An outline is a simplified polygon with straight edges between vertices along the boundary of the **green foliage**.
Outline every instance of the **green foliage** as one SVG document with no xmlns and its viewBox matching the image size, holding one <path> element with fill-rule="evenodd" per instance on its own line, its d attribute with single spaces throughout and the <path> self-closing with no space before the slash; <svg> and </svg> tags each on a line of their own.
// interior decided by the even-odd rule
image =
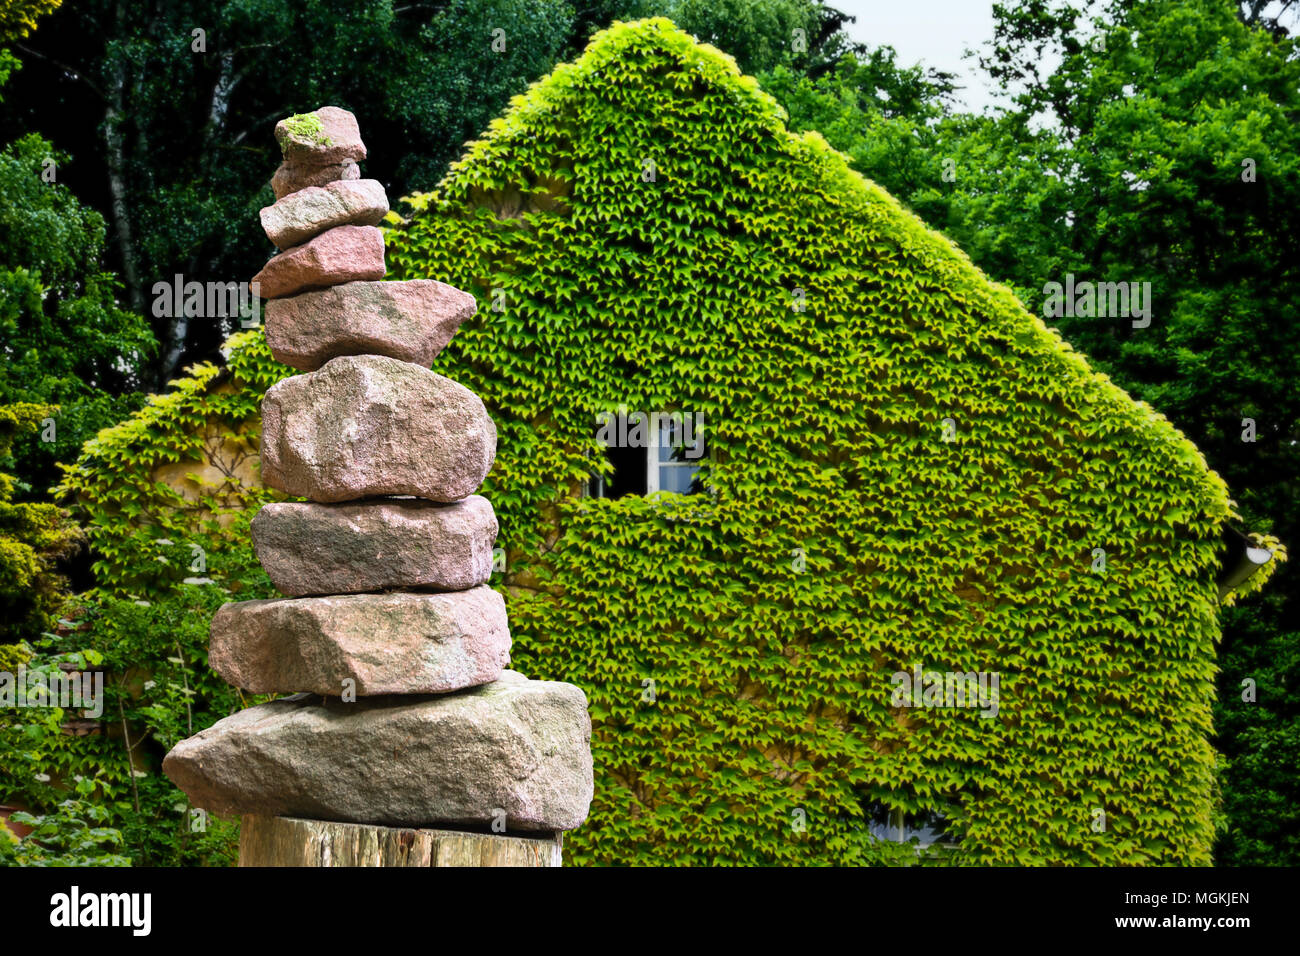
<svg viewBox="0 0 1300 956">
<path fill-rule="evenodd" d="M 178 273 L 196 281 L 243 281 L 257 272 L 271 251 L 258 220 L 258 209 L 274 201 L 267 181 L 279 158 L 270 123 L 330 103 L 356 112 L 373 156 L 364 172 L 401 190 L 431 187 L 471 136 L 502 108 L 508 98 L 553 65 L 568 43 L 573 11 L 565 0 L 455 0 L 431 5 L 345 0 L 274 0 L 270 2 L 163 0 L 144 17 L 110 0 L 89 0 L 74 10 L 60 10 L 19 50 L 24 68 L 10 82 L 0 118 L 10 128 L 40 130 L 89 169 L 106 171 L 117 194 L 104 211 L 113 223 L 111 261 L 124 278 L 124 302 L 139 313 L 149 309 L 152 287 Z M 214 319 L 151 314 L 151 332 L 164 345 L 144 367 L 146 388 L 159 389 L 186 365 L 211 357 L 234 326 Z M 204 28 L 206 51 L 195 51 L 191 30 Z M 494 29 L 504 31 L 505 50 L 493 50 Z"/>
<path fill-rule="evenodd" d="M 613 28 L 520 99 L 388 239 L 394 277 L 435 276 L 477 293 L 483 306 L 435 365 L 483 396 L 500 428 L 500 451 L 488 484 L 508 553 L 514 661 L 525 674 L 577 682 L 591 697 L 597 782 L 592 818 L 567 844 L 575 859 L 590 862 L 866 862 L 882 858 L 862 822 L 867 805 L 943 812 L 962 841 L 951 859 L 968 863 L 1207 863 L 1212 835 L 1210 713 L 1213 691 L 1218 526 L 1230 514 L 1224 486 L 1169 422 L 1095 373 L 1059 337 L 814 136 L 786 133 L 775 103 L 725 57 L 656 20 Z M 573 495 L 592 465 L 594 416 L 615 406 L 702 411 L 718 460 L 706 469 L 709 497 L 588 500 Z M 983 721 L 974 710 L 891 708 L 890 675 L 913 669 L 1001 672 L 1000 717 Z M 1094 547 L 1108 553 L 1106 574 L 1089 572 Z M 505 312 L 491 311 L 492 288 L 505 289 Z M 793 810 L 807 812 L 807 833 L 792 830 Z M 657 701 L 642 702 L 644 679 L 656 681 Z M 1106 832 L 1092 831 L 1096 807 L 1107 813 Z M 942 440 L 944 418 L 953 419 L 958 441 Z M 807 574 L 793 569 L 793 553 L 807 554 Z"/>
<path fill-rule="evenodd" d="M 1287 541 L 1296 518 L 1274 527 L 1295 497 L 1294 476 L 1300 472 L 1300 396 L 1293 385 L 1300 373 L 1300 329 L 1293 292 L 1297 278 L 1296 216 L 1300 203 L 1300 128 L 1292 120 L 1300 106 L 1300 43 L 1244 26 L 1230 5 L 1210 0 L 1135 2 L 1086 4 L 1102 43 L 1079 42 L 1087 17 L 1062 40 L 1065 59 L 1053 74 L 1024 93 L 1024 112 L 1047 110 L 1059 128 L 1051 149 L 1040 156 L 1055 185 L 1045 184 L 1022 205 L 1031 210 L 1047 204 L 1056 215 L 1046 235 L 1011 219 L 1004 228 L 1029 239 L 1034 250 L 1056 250 L 1050 272 L 1036 252 L 1007 276 L 1035 293 L 1030 306 L 1041 308 L 1043 281 L 1065 276 L 1150 280 L 1157 297 L 1152 327 L 1139 330 L 1101 317 L 1063 316 L 1059 323 L 1069 339 L 1143 398 L 1160 407 L 1189 432 L 1239 494 L 1250 531 L 1273 531 Z M 1242 442 L 1242 417 L 1258 420 L 1258 442 Z M 1026 15 L 1003 26 L 1004 32 L 1030 31 Z"/>
<path fill-rule="evenodd" d="M 1154 295 L 1153 322 L 1142 330 L 1111 318 L 1066 315 L 1055 321 L 1067 339 L 1128 391 L 1162 409 L 1197 445 L 1237 494 L 1244 529 L 1288 542 L 1300 535 L 1296 477 L 1300 472 L 1300 338 L 1295 313 L 1297 211 L 1300 207 L 1300 82 L 1296 40 L 1260 13 L 1220 2 L 1054 1 L 1000 5 L 995 40 L 981 64 L 1017 101 L 1002 116 L 938 116 L 933 108 L 897 95 L 901 82 L 854 63 L 816 80 L 779 73 L 764 81 L 789 110 L 793 128 L 821 130 L 833 146 L 850 154 L 855 168 L 883 184 L 931 225 L 944 231 L 986 272 L 1011 286 L 1031 311 L 1042 310 L 1044 284 L 1073 272 L 1079 280 L 1150 281 Z M 1224 614 L 1217 744 L 1224 753 L 1226 827 L 1224 861 L 1295 864 L 1295 852 L 1264 853 L 1274 834 L 1300 828 L 1300 808 L 1290 797 L 1291 765 L 1287 747 L 1252 748 L 1277 733 L 1300 734 L 1286 703 L 1296 683 L 1281 670 L 1259 664 L 1289 658 L 1279 650 L 1300 643 L 1294 624 L 1300 592 L 1294 568 L 1282 567 L 1259 608 L 1231 608 Z M 1240 702 L 1240 680 L 1258 677 L 1262 694 L 1255 705 Z M 1243 417 L 1257 421 L 1258 441 L 1242 441 Z M 1237 592 L 1239 600 L 1259 588 L 1258 577 Z M 1251 859 L 1237 851 L 1247 845 L 1261 852 Z M 874 94 L 878 87 L 890 95 L 882 105 Z"/>
<path fill-rule="evenodd" d="M 0 672 L 16 673 L 18 668 L 25 665 L 32 657 L 31 649 L 21 642 L 14 644 L 0 644 Z"/>
<path fill-rule="evenodd" d="M 12 73 L 21 66 L 20 62 L 10 51 L 0 48 L 0 102 L 3 102 L 3 87 Z"/>
<path fill-rule="evenodd" d="M 312 114 L 296 114 L 283 121 L 287 132 L 293 137 L 309 138 L 318 145 L 329 145 L 329 139 L 324 134 L 324 128 L 320 119 Z"/>
<path fill-rule="evenodd" d="M 660 5 L 660 11 L 705 43 L 723 45 L 746 72 L 757 72 L 795 61 L 799 55 L 794 45 L 797 30 L 811 44 L 818 31 L 821 15 L 820 5 L 802 0 L 678 0 Z"/>
<path fill-rule="evenodd" d="M 899 66 L 891 49 L 883 48 L 843 57 L 834 70 L 815 78 L 780 68 L 763 77 L 763 84 L 787 109 L 791 130 L 820 132 L 834 148 L 847 154 L 854 169 L 885 187 L 928 224 L 949 236 L 988 274 L 1009 285 L 1032 312 L 1041 306 L 1043 278 L 1064 275 L 1061 207 L 1066 203 L 1066 187 L 1053 163 L 1062 142 L 1057 131 L 1030 129 L 1022 115 L 980 116 L 952 112 L 947 100 L 955 91 L 952 76 Z"/>
<path fill-rule="evenodd" d="M 159 543 L 130 557 L 142 580 L 149 580 L 161 556 L 178 577 L 192 559 L 190 544 L 202 545 L 210 563 L 206 576 L 188 575 L 194 583 L 155 584 L 128 598 L 93 592 L 71 602 L 67 611 L 73 617 L 37 644 L 26 668 L 51 670 L 62 665 L 104 673 L 104 712 L 88 733 L 77 722 L 78 715 L 55 707 L 0 710 L 0 789 L 9 799 L 42 813 L 53 813 L 80 779 L 95 779 L 94 791 L 85 798 L 106 812 L 96 819 L 122 833 L 121 852 L 138 865 L 230 865 L 237 853 L 237 823 L 215 819 L 195 820 L 186 797 L 160 771 L 162 757 L 178 741 L 261 698 L 246 698 L 209 669 L 206 662 L 208 627 L 213 613 L 229 599 L 272 597 L 273 590 L 247 547 L 247 520 L 236 520 L 222 537 L 194 534 L 185 542 Z"/>
<path fill-rule="evenodd" d="M 32 827 L 32 831 L 19 840 L 8 828 L 0 828 L 0 866 L 112 867 L 129 865 L 128 858 L 114 851 L 121 846 L 122 838 L 120 832 L 110 827 L 100 826 L 110 815 L 105 808 L 85 801 L 94 791 L 94 782 L 83 778 L 76 783 L 78 798 L 61 801 L 51 813 L 36 816 L 25 812 L 13 813 L 12 822 Z"/>
<path fill-rule="evenodd" d="M 1122 385 L 1161 408 L 1191 436 L 1236 493 L 1245 529 L 1290 542 L 1300 537 L 1300 487 L 1300 323 L 1295 294 L 1300 237 L 1300 42 L 1257 18 L 1248 25 L 1235 5 L 1209 0 L 1126 0 L 1006 9 L 999 18 L 997 50 L 987 65 L 1022 94 L 1008 138 L 1028 142 L 1029 117 L 1046 114 L 1057 129 L 1019 179 L 1023 187 L 999 200 L 1002 240 L 1019 254 L 1000 262 L 997 273 L 1032 291 L 1025 302 L 1038 308 L 1042 281 L 1074 272 L 1078 277 L 1150 280 L 1157 299 L 1151 328 L 1136 330 L 1097 318 L 1062 317 L 1062 332 Z M 1296 674 L 1285 665 L 1300 642 L 1296 622 L 1300 593 L 1295 567 L 1283 566 L 1259 607 L 1236 607 L 1225 613 L 1216 742 L 1227 757 L 1223 789 L 1228 814 L 1222 861 L 1295 865 L 1300 859 L 1296 843 L 1276 836 L 1300 828 L 1300 805 L 1295 801 L 1293 748 L 1279 742 L 1300 736 L 1300 716 L 1292 704 Z M 1061 57 L 1057 69 L 1041 77 L 1026 65 L 1041 62 L 1044 47 Z M 1259 700 L 1251 705 L 1239 700 L 1242 678 L 1258 680 Z M 1246 417 L 1256 422 L 1257 440 L 1242 440 Z"/>
<path fill-rule="evenodd" d="M 64 596 L 66 585 L 56 566 L 57 560 L 69 555 L 81 543 L 81 535 L 64 510 L 53 504 L 13 502 L 16 480 L 12 475 L 0 473 L 0 645 L 11 644 L 38 634 L 48 626 Z M 15 442 L 35 434 L 56 410 L 50 406 L 30 404 L 0 404 L 0 463 L 11 462 L 10 453 Z"/>
<path fill-rule="evenodd" d="M 261 340 L 261 330 L 238 333 L 227 342 L 228 363 L 224 371 L 208 363 L 193 367 L 166 395 L 151 396 L 140 412 L 121 424 L 103 430 L 87 444 L 76 464 L 64 467 L 64 479 L 56 490 L 57 495 L 75 498 L 97 559 L 93 567 L 100 590 L 115 595 L 143 592 L 162 594 L 181 581 L 192 560 L 167 560 L 160 550 L 202 535 L 219 543 L 218 549 L 247 548 L 230 528 L 241 516 L 250 517 L 270 495 L 248 485 L 256 459 L 261 397 L 267 388 L 293 371 L 273 360 L 265 350 L 247 347 Z"/>
<path fill-rule="evenodd" d="M 38 136 L 28 135 L 0 150 L 0 189 L 7 200 L 0 207 L 0 337 L 5 355 L 0 367 L 0 403 L 33 402 L 56 404 L 54 441 L 26 442 L 15 450 L 20 496 L 41 496 L 57 476 L 55 461 L 74 459 L 82 443 L 105 425 L 121 420 L 139 405 L 139 397 L 130 392 L 135 383 L 131 375 L 155 345 L 144 318 L 117 306 L 117 278 L 98 267 L 104 249 L 105 227 L 101 215 L 81 205 L 63 184 L 43 180 L 47 160 L 60 169 L 69 159 Z"/>
<path fill-rule="evenodd" d="M 278 158 L 268 125 L 277 119 L 332 103 L 356 112 L 370 153 L 364 173 L 386 183 L 392 196 L 430 188 L 507 101 L 614 19 L 653 13 L 671 14 L 685 27 L 736 52 L 750 70 L 794 62 L 813 69 L 845 48 L 841 15 L 813 0 L 442 0 L 433 4 L 343 0 L 159 0 L 144 17 L 114 0 L 89 0 L 54 14 L 20 49 L 23 67 L 0 107 L 0 125 L 38 131 L 78 158 L 83 170 L 106 170 L 116 196 L 102 207 L 115 237 L 110 260 L 125 281 L 125 301 L 138 312 L 148 308 L 151 287 L 180 273 L 193 280 L 239 281 L 255 274 L 271 251 L 258 226 L 257 210 L 272 200 L 266 181 Z M 212 356 L 232 325 L 156 315 L 152 329 L 164 346 L 145 370 L 148 388 L 159 389 L 184 366 Z M 794 52 L 794 29 L 805 29 L 807 53 Z M 87 189 L 101 190 L 102 173 L 80 175 Z M 206 50 L 195 51 L 191 30 L 204 28 Z"/>
<path fill-rule="evenodd" d="M 71 159 L 39 136 L 28 134 L 0 151 L 0 179 L 7 201 L 0 209 L 0 291 L 0 319 L 8 352 L 2 379 L 5 394 L 13 393 L 25 381 L 27 389 L 48 391 L 52 386 L 40 383 L 53 379 L 74 379 L 86 387 L 103 387 L 121 382 L 120 363 L 135 361 L 152 346 L 143 318 L 116 307 L 116 279 L 94 267 L 104 252 L 105 226 L 101 215 L 81 205 L 64 184 L 44 181 L 48 160 L 56 170 Z"/>
<path fill-rule="evenodd" d="M 391 58 L 387 61 L 384 113 L 410 128 L 430 131 L 428 148 L 415 150 L 397 147 L 396 161 L 403 182 L 433 184 L 463 149 L 463 143 L 478 133 L 527 82 L 541 75 L 556 62 L 568 41 L 574 14 L 571 4 L 559 0 L 454 0 L 444 5 L 409 39 L 394 38 Z"/>
<path fill-rule="evenodd" d="M 0 44 L 22 39 L 36 29 L 36 20 L 52 12 L 60 6 L 62 0 L 0 0 Z"/>
<path fill-rule="evenodd" d="M 1300 644 L 1293 633 L 1279 632 L 1269 606 L 1254 602 L 1236 609 L 1233 615 L 1238 634 L 1230 653 L 1221 654 L 1220 693 L 1215 713 L 1215 725 L 1224 759 L 1223 778 L 1224 828 L 1216 843 L 1215 858 L 1216 865 L 1237 866 L 1280 865 L 1300 859 L 1300 778 L 1293 769 L 1300 765 L 1300 705 L 1294 689 L 1300 686 Z"/>
<path fill-rule="evenodd" d="M 24 805 L 54 814 L 76 778 L 96 779 L 94 799 L 123 837 L 121 851 L 139 865 L 229 864 L 237 851 L 237 823 L 209 818 L 197 829 L 186 798 L 160 771 L 161 758 L 177 742 L 251 702 L 206 666 L 208 628 L 212 615 L 225 601 L 273 596 L 275 591 L 250 550 L 248 520 L 270 496 L 251 481 L 260 395 L 288 370 L 246 346 L 260 331 L 234 336 L 227 370 L 198 366 L 168 395 L 154 397 L 129 421 L 100 432 L 66 474 L 58 493 L 73 499 L 96 555 L 94 568 L 99 587 L 68 602 L 58 630 L 30 643 L 24 664 L 30 670 L 57 668 L 63 662 L 105 673 L 104 713 L 94 732 L 77 736 L 60 708 L 0 711 L 0 790 Z"/>
</svg>

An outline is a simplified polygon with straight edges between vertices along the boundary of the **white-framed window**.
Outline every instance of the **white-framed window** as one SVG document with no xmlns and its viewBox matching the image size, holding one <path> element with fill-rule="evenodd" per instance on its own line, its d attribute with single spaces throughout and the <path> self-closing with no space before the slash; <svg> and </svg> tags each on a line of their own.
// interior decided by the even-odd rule
<svg viewBox="0 0 1300 956">
<path fill-rule="evenodd" d="M 606 457 L 613 466 L 613 473 L 607 476 L 594 475 L 584 483 L 584 494 L 589 497 L 617 498 L 626 495 L 648 495 L 660 492 L 695 494 L 703 491 L 698 472 L 709 454 L 704 435 L 702 415 L 678 412 L 628 412 L 621 410 L 599 421 L 597 436 L 603 443 Z"/>
<path fill-rule="evenodd" d="M 703 434 L 681 416 L 658 418 L 652 416 L 650 428 L 650 445 L 647 457 L 647 494 L 659 491 L 688 494 L 698 491 L 698 475 L 705 451 Z"/>
<path fill-rule="evenodd" d="M 907 843 L 914 839 L 918 841 L 918 848 L 925 849 L 934 846 L 949 848 L 956 845 L 953 837 L 947 833 L 947 819 L 939 812 L 904 813 L 901 809 L 891 809 L 874 802 L 868 809 L 869 831 L 876 839 L 890 842 Z"/>
</svg>

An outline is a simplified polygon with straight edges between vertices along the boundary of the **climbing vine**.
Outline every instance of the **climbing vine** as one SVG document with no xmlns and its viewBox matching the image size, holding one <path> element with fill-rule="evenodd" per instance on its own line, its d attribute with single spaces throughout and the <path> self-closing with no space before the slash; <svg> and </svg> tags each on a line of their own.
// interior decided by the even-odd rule
<svg viewBox="0 0 1300 956">
<path fill-rule="evenodd" d="M 1220 526 L 1231 511 L 1224 486 L 1196 449 L 1157 412 L 1129 398 L 945 240 L 856 173 L 816 135 L 789 134 L 778 106 L 725 57 L 659 20 L 616 26 L 513 103 L 433 193 L 415 197 L 387 241 L 393 277 L 436 276 L 477 294 L 481 309 L 434 366 L 483 395 L 502 431 L 489 488 L 508 546 L 516 665 L 532 676 L 574 681 L 591 695 L 597 782 L 592 821 L 568 843 L 575 858 L 595 862 L 871 862 L 883 852 L 865 824 L 870 807 L 943 814 L 958 846 L 946 858 L 960 863 L 1208 863 L 1214 755 L 1209 744 Z M 706 469 L 707 496 L 589 500 L 574 491 L 593 467 L 595 415 L 618 406 L 702 412 L 717 459 Z M 1000 708 L 992 720 L 973 709 L 895 707 L 890 675 L 915 669 L 1000 674 Z"/>
<path fill-rule="evenodd" d="M 878 813 L 941 814 L 953 846 L 924 859 L 960 863 L 1204 864 L 1210 860 L 1215 756 L 1210 746 L 1220 527 L 1232 514 L 1226 488 L 1193 445 L 1164 418 L 1098 374 L 1054 332 L 813 134 L 788 133 L 779 107 L 726 57 L 659 19 L 616 25 L 514 102 L 433 193 L 412 197 L 387 230 L 389 278 L 441 278 L 477 295 L 480 306 L 434 365 L 482 396 L 499 427 L 499 455 L 484 490 L 500 517 L 516 670 L 582 686 L 591 702 L 596 787 L 590 820 L 565 841 L 568 859 L 582 863 L 867 863 L 916 858 L 914 849 L 879 839 L 869 824 Z M 288 370 L 272 362 L 257 332 L 230 341 L 228 378 L 208 366 L 91 446 L 64 484 L 86 512 L 107 587 L 130 593 L 142 576 L 141 547 L 198 528 L 227 535 L 228 561 L 247 566 L 246 520 L 264 498 L 232 465 L 230 482 L 207 480 L 189 497 L 151 477 L 157 467 L 255 446 L 260 394 Z M 584 499 L 582 481 L 605 466 L 595 436 L 597 415 L 621 407 L 702 414 L 713 455 L 702 470 L 707 494 Z M 893 675 L 921 671 L 997 673 L 1001 688 L 996 716 L 970 708 L 898 706 Z"/>
</svg>

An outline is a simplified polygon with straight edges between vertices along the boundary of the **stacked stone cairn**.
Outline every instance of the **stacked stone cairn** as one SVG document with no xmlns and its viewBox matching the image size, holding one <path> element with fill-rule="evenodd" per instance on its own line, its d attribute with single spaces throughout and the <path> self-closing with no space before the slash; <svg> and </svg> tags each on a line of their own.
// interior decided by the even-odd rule
<svg viewBox="0 0 1300 956">
<path fill-rule="evenodd" d="M 267 504 L 254 519 L 251 532 L 259 560 L 284 598 L 225 604 L 211 622 L 210 665 L 231 684 L 255 693 L 295 694 L 238 712 L 174 747 L 163 768 L 196 806 L 222 816 L 290 817 L 371 825 L 550 835 L 576 828 L 586 817 L 593 789 L 589 720 L 584 692 L 571 684 L 529 680 L 507 669 L 511 642 L 504 599 L 488 585 L 498 524 L 489 501 L 474 494 L 494 462 L 497 431 L 479 397 L 428 367 L 475 307 L 474 297 L 435 280 L 379 281 L 385 273 L 383 237 L 377 225 L 389 210 L 381 183 L 359 178 L 357 162 L 367 155 L 354 116 L 343 109 L 328 107 L 281 121 L 274 130 L 285 159 L 271 180 L 277 202 L 261 211 L 261 224 L 279 251 L 256 276 L 265 305 L 265 332 L 275 358 L 303 372 L 278 383 L 264 395 L 261 459 L 264 484 L 307 501 Z"/>
</svg>

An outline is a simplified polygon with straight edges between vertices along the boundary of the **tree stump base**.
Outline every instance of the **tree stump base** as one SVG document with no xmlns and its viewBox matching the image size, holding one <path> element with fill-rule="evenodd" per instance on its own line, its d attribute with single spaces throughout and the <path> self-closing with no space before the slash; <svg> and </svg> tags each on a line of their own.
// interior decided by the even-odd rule
<svg viewBox="0 0 1300 956">
<path fill-rule="evenodd" d="M 247 815 L 242 818 L 239 857 L 239 867 L 295 866 L 300 867 L 557 867 L 562 865 L 562 833 L 525 837 L 435 829 L 399 828 L 290 818 Z"/>
</svg>

